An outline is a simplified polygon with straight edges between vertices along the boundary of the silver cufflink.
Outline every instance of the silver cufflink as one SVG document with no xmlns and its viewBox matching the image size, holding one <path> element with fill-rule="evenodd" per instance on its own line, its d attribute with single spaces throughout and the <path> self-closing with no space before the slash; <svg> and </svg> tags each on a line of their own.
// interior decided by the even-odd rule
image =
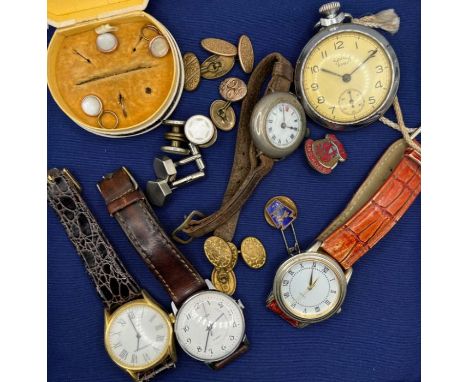
<svg viewBox="0 0 468 382">
<path fill-rule="evenodd" d="M 190 183 L 205 176 L 205 165 L 198 147 L 189 141 L 188 146 L 190 151 L 190 155 L 176 162 L 166 156 L 154 159 L 153 166 L 157 179 L 156 181 L 147 181 L 146 193 L 150 202 L 155 205 L 160 207 L 163 206 L 174 190 L 182 186 Z M 178 179 L 177 178 L 177 168 L 193 162 L 196 164 L 198 171 Z"/>
</svg>

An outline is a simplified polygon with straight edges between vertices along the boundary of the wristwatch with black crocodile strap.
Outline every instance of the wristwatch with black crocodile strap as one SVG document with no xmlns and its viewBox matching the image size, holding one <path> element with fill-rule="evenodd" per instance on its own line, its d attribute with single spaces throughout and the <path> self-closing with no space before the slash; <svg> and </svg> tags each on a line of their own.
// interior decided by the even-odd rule
<svg viewBox="0 0 468 382">
<path fill-rule="evenodd" d="M 116 364 L 129 373 L 134 380 L 141 382 L 146 381 L 166 369 L 175 367 L 176 355 L 172 324 L 174 320 L 143 290 L 139 286 L 125 268 L 80 194 L 81 187 L 68 170 L 54 168 L 48 171 L 47 191 L 48 201 L 57 214 L 70 240 L 83 260 L 87 272 L 95 283 L 97 291 L 105 305 L 105 347 L 110 357 Z"/>
<path fill-rule="evenodd" d="M 204 280 L 190 262 L 185 258 L 160 225 L 154 212 L 137 183 L 127 169 L 124 167 L 107 176 L 97 185 L 107 205 L 109 212 L 118 222 L 147 265 L 161 282 L 173 300 L 172 307 L 176 316 L 174 328 L 177 340 L 184 351 L 194 358 L 204 362 L 214 369 L 221 368 L 248 350 L 242 302 L 234 300 L 229 296 L 216 290 L 208 280 Z"/>
</svg>

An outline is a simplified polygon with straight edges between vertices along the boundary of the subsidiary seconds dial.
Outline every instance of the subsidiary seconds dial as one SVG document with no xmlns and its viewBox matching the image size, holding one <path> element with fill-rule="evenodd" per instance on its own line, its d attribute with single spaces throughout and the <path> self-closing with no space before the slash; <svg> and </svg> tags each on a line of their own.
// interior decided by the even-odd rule
<svg viewBox="0 0 468 382">
<path fill-rule="evenodd" d="M 279 103 L 274 106 L 268 114 L 266 126 L 267 130 L 267 137 L 274 146 L 285 148 L 290 146 L 295 143 L 296 139 L 303 139 L 299 134 L 301 131 L 299 111 L 291 105 L 287 103 Z"/>
</svg>

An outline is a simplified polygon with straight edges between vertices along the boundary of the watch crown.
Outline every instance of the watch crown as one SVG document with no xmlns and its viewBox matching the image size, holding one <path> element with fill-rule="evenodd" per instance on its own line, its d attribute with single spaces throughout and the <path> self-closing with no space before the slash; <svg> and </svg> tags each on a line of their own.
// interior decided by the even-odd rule
<svg viewBox="0 0 468 382">
<path fill-rule="evenodd" d="M 339 2 L 331 2 L 324 4 L 319 8 L 319 12 L 323 17 L 332 18 L 336 17 L 340 10 L 341 6 Z"/>
</svg>

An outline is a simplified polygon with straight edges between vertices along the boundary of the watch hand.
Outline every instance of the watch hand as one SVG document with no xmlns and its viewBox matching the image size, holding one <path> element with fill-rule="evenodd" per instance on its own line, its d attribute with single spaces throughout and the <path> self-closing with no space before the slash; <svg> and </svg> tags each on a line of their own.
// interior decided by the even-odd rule
<svg viewBox="0 0 468 382">
<path fill-rule="evenodd" d="M 205 345 L 204 351 L 206 354 L 207 346 L 208 342 L 211 331 L 212 326 L 210 325 L 207 329 L 207 333 Z"/>
<path fill-rule="evenodd" d="M 307 288 L 308 290 L 312 289 L 313 285 L 313 276 L 314 268 L 312 265 L 311 270 L 311 272 L 309 280 L 309 283 Z"/>
<path fill-rule="evenodd" d="M 129 315 L 128 317 L 129 319 L 132 325 L 132 326 L 134 329 L 137 335 L 138 338 L 140 335 L 133 322 L 131 318 L 130 317 Z"/>
<path fill-rule="evenodd" d="M 202 304 L 203 309 L 204 313 L 204 317 L 207 318 L 209 314 L 208 315 L 204 304 Z"/>
<path fill-rule="evenodd" d="M 284 104 L 282 109 L 283 115 L 283 123 L 285 124 L 286 123 L 285 118 Z"/>
<path fill-rule="evenodd" d="M 135 351 L 139 351 L 140 349 L 140 342 L 141 336 L 137 335 L 137 346 Z"/>
<path fill-rule="evenodd" d="M 222 313 L 214 322 L 213 320 L 212 327 L 213 325 L 213 324 L 219 320 L 223 315 L 224 317 L 224 313 Z"/>
<path fill-rule="evenodd" d="M 375 56 L 376 52 L 377 54 L 377 49 L 376 49 L 372 51 L 371 51 L 370 55 L 360 64 L 349 74 L 350 76 L 354 73 L 363 65 L 370 59 Z"/>
<path fill-rule="evenodd" d="M 321 68 L 320 70 L 326 73 L 331 74 L 337 76 L 341 78 L 343 78 L 343 75 L 337 73 L 324 68 Z"/>
</svg>

